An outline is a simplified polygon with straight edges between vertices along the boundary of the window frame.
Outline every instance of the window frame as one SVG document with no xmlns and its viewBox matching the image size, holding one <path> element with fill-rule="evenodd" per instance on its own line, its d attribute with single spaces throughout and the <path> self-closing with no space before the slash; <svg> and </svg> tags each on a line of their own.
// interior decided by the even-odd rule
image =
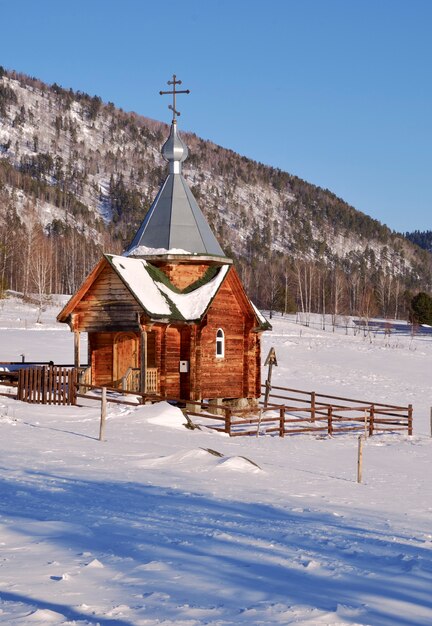
<svg viewBox="0 0 432 626">
<path fill-rule="evenodd" d="M 216 334 L 216 349 L 215 354 L 216 358 L 221 359 L 225 358 L 225 334 L 222 328 L 218 328 Z"/>
</svg>

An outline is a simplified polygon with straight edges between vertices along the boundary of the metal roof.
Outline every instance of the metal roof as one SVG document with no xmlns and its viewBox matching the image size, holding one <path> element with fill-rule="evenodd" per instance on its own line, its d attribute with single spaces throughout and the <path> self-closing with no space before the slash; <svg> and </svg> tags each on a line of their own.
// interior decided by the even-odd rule
<svg viewBox="0 0 432 626">
<path fill-rule="evenodd" d="M 226 258 L 224 253 L 198 205 L 186 181 L 181 173 L 181 164 L 187 157 L 188 152 L 187 147 L 178 134 L 176 120 L 172 123 L 169 137 L 162 149 L 162 155 L 169 164 L 169 173 L 132 242 L 123 254 L 133 257 L 136 248 L 136 256 L 147 256 L 139 251 L 140 247 L 156 249 L 163 249 L 167 251 L 175 249 L 195 255 L 201 255 L 214 256 Z"/>
</svg>

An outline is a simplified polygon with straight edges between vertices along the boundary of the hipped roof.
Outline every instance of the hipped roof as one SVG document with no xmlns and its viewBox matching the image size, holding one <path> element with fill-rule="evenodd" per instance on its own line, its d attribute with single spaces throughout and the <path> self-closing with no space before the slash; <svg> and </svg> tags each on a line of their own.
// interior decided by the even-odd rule
<svg viewBox="0 0 432 626">
<path fill-rule="evenodd" d="M 168 174 L 159 192 L 129 247 L 125 252 L 126 256 L 133 255 L 135 249 L 142 247 L 170 250 L 175 249 L 181 249 L 191 254 L 225 257 L 224 253 L 206 220 L 184 178 L 181 174 Z"/>
<path fill-rule="evenodd" d="M 181 173 L 181 165 L 187 156 L 187 148 L 177 132 L 177 126 L 174 121 L 171 126 L 169 137 L 163 147 L 162 154 L 169 164 L 169 172 L 146 216 L 129 246 L 124 252 L 124 256 L 148 256 L 148 249 L 155 249 L 168 251 L 179 250 L 188 255 L 200 255 L 226 258 L 225 254 L 212 231 L 196 201 L 185 179 Z M 146 255 L 142 254 L 142 249 L 147 249 Z"/>
</svg>

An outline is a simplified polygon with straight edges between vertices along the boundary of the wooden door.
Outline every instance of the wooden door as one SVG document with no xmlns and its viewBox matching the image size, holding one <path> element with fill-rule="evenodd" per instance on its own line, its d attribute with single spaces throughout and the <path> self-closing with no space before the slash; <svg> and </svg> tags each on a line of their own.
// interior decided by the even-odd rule
<svg viewBox="0 0 432 626">
<path fill-rule="evenodd" d="M 129 368 L 139 368 L 139 339 L 137 334 L 124 332 L 116 335 L 114 342 L 113 367 L 114 380 L 119 380 L 124 376 Z"/>
</svg>

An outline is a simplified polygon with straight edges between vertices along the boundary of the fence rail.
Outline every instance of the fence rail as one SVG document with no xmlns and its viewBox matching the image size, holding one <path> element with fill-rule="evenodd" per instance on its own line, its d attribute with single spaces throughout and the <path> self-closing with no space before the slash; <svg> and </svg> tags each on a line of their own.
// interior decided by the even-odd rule
<svg viewBox="0 0 432 626">
<path fill-rule="evenodd" d="M 273 386 L 270 391 L 265 384 L 263 389 L 268 391 L 259 407 L 240 410 L 230 407 L 218 407 L 223 416 L 211 414 L 212 405 L 198 407 L 192 411 L 188 410 L 188 415 L 207 421 L 210 428 L 227 433 L 230 437 L 266 434 L 277 434 L 282 437 L 287 435 L 316 434 L 335 435 L 345 433 L 364 433 L 370 436 L 378 432 L 397 432 L 404 431 L 411 436 L 413 431 L 413 412 L 412 405 L 400 406 L 341 397 L 295 389 Z M 283 403 L 277 402 L 282 399 Z"/>
<path fill-rule="evenodd" d="M 411 436 L 413 432 L 413 412 L 412 405 L 402 406 L 359 400 L 276 386 L 262 385 L 267 392 L 258 406 L 241 409 L 224 405 L 215 405 L 208 402 L 194 402 L 178 398 L 167 398 L 150 393 L 144 394 L 139 392 L 116 388 L 107 388 L 109 392 L 139 397 L 141 402 L 166 400 L 185 406 L 184 413 L 191 418 L 198 418 L 210 428 L 223 432 L 233 437 L 266 434 L 281 436 L 307 434 L 335 435 L 345 433 L 363 432 L 370 436 L 378 432 L 406 432 Z M 27 402 L 65 405 L 76 403 L 77 398 L 90 397 L 81 393 L 85 390 L 101 390 L 101 388 L 84 381 L 87 376 L 87 371 L 82 372 L 79 379 L 79 371 L 74 368 L 60 367 L 28 367 L 19 371 L 17 399 Z M 108 401 L 128 404 L 132 403 L 117 396 Z M 101 398 L 96 394 L 95 400 Z"/>
</svg>

